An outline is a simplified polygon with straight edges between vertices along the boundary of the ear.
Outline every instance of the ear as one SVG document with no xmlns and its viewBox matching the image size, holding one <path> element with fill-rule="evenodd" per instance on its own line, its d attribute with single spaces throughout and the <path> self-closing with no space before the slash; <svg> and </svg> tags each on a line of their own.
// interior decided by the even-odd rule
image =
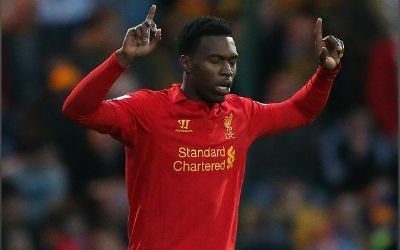
<svg viewBox="0 0 400 250">
<path fill-rule="evenodd" d="M 185 73 L 190 74 L 192 67 L 192 63 L 190 57 L 186 55 L 181 55 L 179 60 L 180 64 L 183 69 Z"/>
</svg>

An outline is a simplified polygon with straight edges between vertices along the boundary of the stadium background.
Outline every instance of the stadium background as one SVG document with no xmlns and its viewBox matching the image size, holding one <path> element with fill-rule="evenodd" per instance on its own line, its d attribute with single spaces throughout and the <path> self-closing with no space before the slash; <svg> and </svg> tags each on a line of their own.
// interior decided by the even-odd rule
<svg viewBox="0 0 400 250">
<path fill-rule="evenodd" d="M 116 83 L 108 97 L 115 97 L 140 88 L 161 89 L 181 80 L 181 74 L 175 50 L 177 30 L 185 21 L 199 15 L 215 15 L 226 18 L 232 24 L 240 56 L 234 92 L 265 102 L 276 102 L 288 98 L 310 77 L 316 68 L 313 46 L 313 30 L 316 17 L 323 17 L 324 34 L 333 34 L 346 42 L 342 70 L 337 79 L 326 109 L 313 125 L 292 132 L 257 141 L 249 152 L 241 204 L 237 246 L 238 250 L 272 249 L 277 250 L 309 250 L 313 249 L 336 250 L 376 250 L 397 249 L 397 199 L 398 194 L 397 153 L 397 86 L 398 76 L 395 47 L 398 24 L 398 2 L 393 0 L 247 0 L 169 0 L 155 2 L 158 6 L 155 20 L 163 30 L 163 40 L 152 54 L 138 60 Z M 124 158 L 122 145 L 108 137 L 79 127 L 64 118 L 60 112 L 63 102 L 73 86 L 86 74 L 119 47 L 127 28 L 142 22 L 152 1 L 106 0 L 2 0 L 2 7 L 2 215 L 2 250 L 54 249 L 59 250 L 104 249 L 126 249 L 127 203 L 124 182 Z"/>
</svg>

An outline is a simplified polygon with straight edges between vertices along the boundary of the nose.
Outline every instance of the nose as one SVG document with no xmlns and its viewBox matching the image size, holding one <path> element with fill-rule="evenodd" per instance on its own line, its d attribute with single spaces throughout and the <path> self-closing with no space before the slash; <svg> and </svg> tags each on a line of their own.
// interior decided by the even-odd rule
<svg viewBox="0 0 400 250">
<path fill-rule="evenodd" d="M 233 75 L 233 69 L 231 65 L 231 64 L 228 63 L 230 62 L 224 62 L 221 67 L 221 72 L 220 70 L 221 75 L 229 77 L 232 77 Z"/>
</svg>

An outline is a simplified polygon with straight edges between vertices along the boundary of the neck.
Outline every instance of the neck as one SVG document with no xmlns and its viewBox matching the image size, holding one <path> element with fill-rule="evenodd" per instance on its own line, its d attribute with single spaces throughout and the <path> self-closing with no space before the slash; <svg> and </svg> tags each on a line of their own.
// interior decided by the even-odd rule
<svg viewBox="0 0 400 250">
<path fill-rule="evenodd" d="M 201 99 L 197 94 L 193 87 L 193 84 L 190 83 L 190 75 L 184 72 L 183 75 L 182 83 L 181 85 L 181 89 L 187 97 L 188 99 L 193 100 L 201 100 Z"/>
<path fill-rule="evenodd" d="M 196 101 L 200 100 L 203 101 L 208 104 L 208 105 L 210 108 L 216 103 L 209 103 L 199 96 L 194 87 L 193 87 L 194 85 L 190 78 L 190 75 L 183 73 L 183 77 L 181 87 L 180 87 L 183 92 L 188 99 L 191 100 Z"/>
</svg>

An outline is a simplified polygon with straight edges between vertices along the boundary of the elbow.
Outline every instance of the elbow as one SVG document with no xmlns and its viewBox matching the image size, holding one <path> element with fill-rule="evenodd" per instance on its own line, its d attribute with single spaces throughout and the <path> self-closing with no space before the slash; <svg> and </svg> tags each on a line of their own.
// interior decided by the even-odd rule
<svg viewBox="0 0 400 250">
<path fill-rule="evenodd" d="M 66 103 L 68 102 L 64 102 L 63 107 L 62 105 L 62 110 L 61 110 L 63 115 L 68 118 L 71 119 L 73 116 L 73 111 L 72 113 L 70 106 Z"/>
<path fill-rule="evenodd" d="M 312 124 L 316 119 L 319 113 L 314 111 L 315 110 L 305 109 L 303 107 L 295 105 L 294 107 L 296 111 L 299 123 L 303 126 Z"/>
<path fill-rule="evenodd" d="M 70 103 L 68 103 L 68 99 L 67 101 L 65 101 L 62 107 L 61 111 L 64 116 L 71 120 L 77 120 L 77 119 L 80 115 Z"/>
<path fill-rule="evenodd" d="M 90 122 L 93 117 L 93 113 L 89 114 L 87 114 L 83 113 L 81 108 L 79 106 L 75 105 L 70 105 L 72 104 L 67 101 L 63 104 L 61 111 L 64 116 L 65 117 L 74 122 L 81 125 L 85 125 L 89 122 Z"/>
<path fill-rule="evenodd" d="M 311 124 L 316 120 L 317 116 L 312 114 L 301 112 L 299 112 L 298 120 L 301 127 L 302 126 L 306 126 Z"/>
<path fill-rule="evenodd" d="M 313 123 L 316 119 L 316 117 L 306 117 L 304 121 L 305 126 L 306 125 L 309 125 Z"/>
<path fill-rule="evenodd" d="M 309 125 L 313 123 L 319 115 L 321 112 L 321 110 L 316 109 L 313 107 L 307 107 L 296 105 L 296 108 L 300 115 L 304 125 Z"/>
<path fill-rule="evenodd" d="M 307 112 L 303 110 L 301 113 L 302 113 L 302 117 L 304 125 L 309 125 L 313 123 L 316 119 L 318 115 L 318 113 L 316 112 Z"/>
</svg>

